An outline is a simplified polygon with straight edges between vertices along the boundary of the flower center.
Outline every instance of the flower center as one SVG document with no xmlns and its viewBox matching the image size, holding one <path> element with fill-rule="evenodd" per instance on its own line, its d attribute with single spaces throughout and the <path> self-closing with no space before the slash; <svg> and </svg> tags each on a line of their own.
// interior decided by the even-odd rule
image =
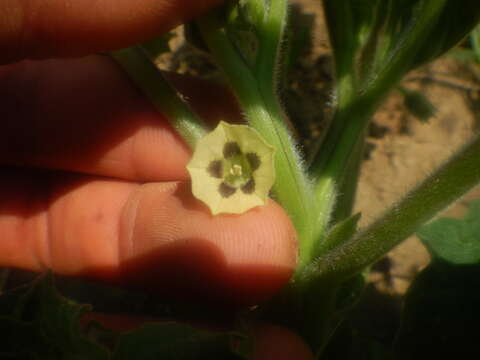
<svg viewBox="0 0 480 360">
<path fill-rule="evenodd" d="M 230 174 L 236 177 L 240 177 L 242 174 L 242 167 L 240 165 L 236 164 L 235 164 L 231 167 L 230 172 Z"/>
<path fill-rule="evenodd" d="M 239 189 L 245 194 L 250 194 L 254 192 L 256 187 L 256 183 L 253 177 L 253 173 L 260 167 L 261 163 L 259 156 L 253 152 L 249 152 L 244 154 L 237 143 L 232 141 L 225 143 L 223 150 L 223 158 L 215 160 L 210 162 L 206 170 L 212 177 L 223 180 L 220 185 L 218 190 L 223 197 L 227 198 L 231 196 Z"/>
<path fill-rule="evenodd" d="M 224 178 L 227 183 L 231 186 L 238 188 L 246 184 L 250 180 L 252 173 L 250 166 L 242 153 L 238 155 L 235 155 L 228 158 L 224 159 Z"/>
</svg>

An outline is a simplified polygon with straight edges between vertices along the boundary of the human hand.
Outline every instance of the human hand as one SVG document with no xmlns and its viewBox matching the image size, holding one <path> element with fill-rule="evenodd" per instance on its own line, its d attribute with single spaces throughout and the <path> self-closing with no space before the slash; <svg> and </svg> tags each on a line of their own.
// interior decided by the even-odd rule
<svg viewBox="0 0 480 360">
<path fill-rule="evenodd" d="M 200 295 L 209 301 L 249 304 L 266 299 L 288 281 L 296 262 L 295 231 L 283 209 L 272 201 L 240 216 L 224 215 L 212 217 L 205 206 L 191 196 L 185 166 L 191 153 L 161 114 L 157 113 L 136 90 L 118 67 L 107 57 L 86 55 L 126 46 L 159 34 L 213 6 L 220 1 L 157 0 L 80 2 L 63 0 L 22 2 L 5 0 L 0 11 L 0 63 L 9 64 L 0 68 L 0 234 L 0 266 L 42 271 L 48 268 L 59 274 L 89 278 L 161 292 L 179 299 Z M 212 120 L 232 115 L 232 101 L 219 89 L 200 90 L 206 85 L 195 80 L 178 79 L 179 85 L 184 88 L 202 115 Z M 258 343 L 266 349 L 282 336 L 262 326 Z M 291 333 L 281 330 L 298 348 L 303 346 Z M 290 344 L 282 339 L 275 347 L 279 351 L 279 344 Z M 264 359 L 269 350 L 256 356 Z M 44 59 L 40 61 L 21 60 L 29 58 Z M 70 56 L 85 56 L 81 58 L 64 59 Z"/>
</svg>

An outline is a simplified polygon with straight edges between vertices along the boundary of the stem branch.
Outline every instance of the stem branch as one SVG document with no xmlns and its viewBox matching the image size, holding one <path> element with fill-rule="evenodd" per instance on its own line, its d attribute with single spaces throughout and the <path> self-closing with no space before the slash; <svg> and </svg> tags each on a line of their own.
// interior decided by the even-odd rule
<svg viewBox="0 0 480 360">
<path fill-rule="evenodd" d="M 445 5 L 446 0 L 438 0 L 421 3 L 417 9 L 415 18 L 411 20 L 412 24 L 410 28 L 393 50 L 385 64 L 362 94 L 354 94 L 355 84 L 352 79 L 346 78 L 339 82 L 337 90 L 338 102 L 333 121 L 321 146 L 314 159 L 310 174 L 317 180 L 315 187 L 315 194 L 320 206 L 318 219 L 314 238 L 320 238 L 327 228 L 331 215 L 338 186 L 344 183 L 345 176 L 349 174 L 348 168 L 353 166 L 352 159 L 358 158 L 356 151 L 361 148 L 361 143 L 372 115 L 389 91 L 402 77 L 410 68 L 416 52 L 426 39 Z M 314 256 L 322 255 L 319 252 L 320 245 L 312 252 Z"/>
<path fill-rule="evenodd" d="M 352 239 L 319 259 L 313 271 L 319 276 L 332 276 L 337 279 L 343 280 L 354 275 L 377 260 L 403 240 L 414 233 L 418 228 L 475 186 L 480 182 L 480 134 L 477 134 L 474 139 L 414 189 L 402 200 L 387 211 L 382 217 L 360 232 Z"/>
</svg>

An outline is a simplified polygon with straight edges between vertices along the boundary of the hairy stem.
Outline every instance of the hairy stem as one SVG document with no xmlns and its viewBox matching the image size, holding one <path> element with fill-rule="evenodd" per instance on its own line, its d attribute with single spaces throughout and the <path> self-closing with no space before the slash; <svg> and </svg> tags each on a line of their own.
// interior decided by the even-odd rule
<svg viewBox="0 0 480 360">
<path fill-rule="evenodd" d="M 451 204 L 475 186 L 480 183 L 480 135 L 476 135 L 474 139 L 412 191 L 402 200 L 391 208 L 380 218 L 358 234 L 351 240 L 340 246 L 327 255 L 319 258 L 317 264 L 311 268 L 315 273 L 317 277 L 333 277 L 341 281 L 358 273 L 384 255 L 395 246 L 412 234 L 422 225 L 433 218 L 440 211 Z"/>
<path fill-rule="evenodd" d="M 260 132 L 263 138 L 276 149 L 275 161 L 276 175 L 277 179 L 274 188 L 275 197 L 284 207 L 290 216 L 297 230 L 300 240 L 300 258 L 304 258 L 310 249 L 313 229 L 311 220 L 314 213 L 314 204 L 310 186 L 296 151 L 296 145 L 289 133 L 286 123 L 284 114 L 276 98 L 274 78 L 276 65 L 263 65 L 276 58 L 279 45 L 268 44 L 280 39 L 281 35 L 274 36 L 270 33 L 266 49 L 274 52 L 261 54 L 261 58 L 266 58 L 270 60 L 260 60 L 260 68 L 266 67 L 258 74 L 244 62 L 230 42 L 223 26 L 211 14 L 199 21 L 199 26 L 205 40 L 218 64 L 228 79 L 250 125 Z M 282 29 L 275 30 L 281 34 Z M 276 29 L 267 28 L 272 31 Z"/>
<path fill-rule="evenodd" d="M 129 75 L 132 80 L 144 93 L 158 110 L 167 116 L 168 119 L 174 128 L 190 146 L 193 149 L 199 139 L 203 137 L 207 131 L 207 127 L 203 122 L 189 107 L 183 100 L 181 96 L 168 83 L 140 46 L 133 47 L 113 52 L 111 55 L 115 60 Z"/>
<path fill-rule="evenodd" d="M 431 29 L 435 25 L 437 18 L 445 4 L 446 0 L 424 2 L 417 11 L 417 17 L 412 20 L 412 26 L 408 32 L 401 40 L 384 66 L 375 77 L 364 93 L 353 96 L 352 91 L 354 84 L 353 80 L 344 79 L 345 84 L 340 80 L 337 91 L 337 95 L 339 100 L 334 118 L 326 136 L 314 159 L 311 169 L 312 176 L 317 179 L 315 190 L 317 199 L 321 207 L 315 234 L 315 238 L 324 233 L 328 224 L 334 204 L 333 200 L 338 186 L 344 182 L 348 171 L 349 165 L 359 149 L 371 117 L 389 91 L 402 77 L 409 68 L 416 52 L 428 35 Z M 314 256 L 322 255 L 314 251 Z"/>
</svg>

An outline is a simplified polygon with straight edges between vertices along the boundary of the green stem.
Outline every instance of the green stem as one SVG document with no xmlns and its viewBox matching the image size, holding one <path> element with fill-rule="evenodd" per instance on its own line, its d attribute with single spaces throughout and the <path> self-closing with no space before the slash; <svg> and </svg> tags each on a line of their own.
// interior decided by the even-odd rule
<svg viewBox="0 0 480 360">
<path fill-rule="evenodd" d="M 395 46 L 392 52 L 385 61 L 385 64 L 373 80 L 373 84 L 367 90 L 365 96 L 368 99 L 373 99 L 382 98 L 404 75 L 410 68 L 420 47 L 427 41 L 432 29 L 437 24 L 438 19 L 448 0 L 432 0 L 428 1 L 420 2 L 414 16 L 410 30 L 405 34 Z"/>
<path fill-rule="evenodd" d="M 183 100 L 180 94 L 173 89 L 164 78 L 158 68 L 154 65 L 145 52 L 140 46 L 136 46 L 129 48 L 116 51 L 110 54 L 122 68 L 127 72 L 134 83 L 140 88 L 159 111 L 165 114 L 172 125 L 175 129 L 190 146 L 192 149 L 195 148 L 196 142 L 206 134 L 207 128 L 203 122 L 189 107 Z"/>
<path fill-rule="evenodd" d="M 327 281 L 318 281 L 314 283 L 300 283 L 290 282 L 275 298 L 268 302 L 267 306 L 260 306 L 258 310 L 259 314 L 257 317 L 263 321 L 277 324 L 285 327 L 302 337 L 305 342 L 312 350 L 316 359 L 320 355 L 330 338 L 335 327 L 336 320 L 333 315 L 335 311 L 336 299 L 338 288 L 338 284 L 329 281 L 325 279 Z"/>
<path fill-rule="evenodd" d="M 356 92 L 355 87 L 355 76 L 354 67 L 356 50 L 358 45 L 358 41 L 354 21 L 354 15 L 351 0 L 325 0 L 323 3 L 330 36 L 330 41 L 334 50 L 335 72 L 337 84 L 337 89 L 336 93 L 337 99 L 337 107 L 340 109 L 350 102 Z"/>
<path fill-rule="evenodd" d="M 354 102 L 357 89 L 354 68 L 354 57 L 357 41 L 353 34 L 353 14 L 349 2 L 332 0 L 324 2 L 329 28 L 334 28 L 330 36 L 337 34 L 336 38 L 331 38 L 335 50 L 335 70 L 337 81 L 337 86 L 335 90 L 335 97 L 337 101 L 335 115 L 330 125 L 325 139 L 314 152 L 318 154 L 321 146 L 322 154 L 331 154 L 334 150 L 335 143 L 327 139 L 334 137 L 339 137 L 349 119 L 349 110 Z M 337 186 L 336 180 L 332 177 L 324 177 L 321 185 L 316 183 L 317 214 L 312 246 L 309 252 L 310 258 L 308 262 L 318 255 L 318 250 L 325 235 L 336 200 Z M 314 167 L 324 167 L 328 160 L 326 156 L 320 158 L 318 156 L 313 159 Z"/>
<path fill-rule="evenodd" d="M 287 5 L 285 0 L 278 0 L 270 2 L 270 7 L 265 20 L 258 31 L 259 33 L 259 53 L 257 57 L 257 62 L 254 70 L 257 80 L 259 89 L 265 101 L 271 104 L 278 105 L 278 100 L 276 95 L 278 90 L 278 73 L 280 65 L 279 61 L 281 54 L 284 31 L 287 21 Z"/>
<path fill-rule="evenodd" d="M 312 252 L 315 257 L 321 255 L 323 247 L 322 240 L 331 222 L 334 209 L 335 209 L 337 197 L 340 202 L 341 211 L 345 210 L 347 204 L 342 202 L 347 198 L 341 198 L 345 190 L 349 188 L 351 198 L 348 200 L 353 202 L 353 198 L 355 191 L 357 185 L 352 183 L 357 181 L 359 172 L 360 163 L 362 159 L 359 155 L 362 151 L 367 124 L 377 105 L 362 103 L 360 98 L 341 111 L 338 111 L 334 117 L 333 121 L 337 124 L 344 124 L 343 133 L 339 135 L 343 141 L 338 145 L 333 154 L 339 161 L 328 166 L 328 157 L 325 162 L 325 170 L 318 179 L 315 188 L 315 193 L 318 203 L 318 215 L 315 234 L 316 246 Z M 329 130 L 329 135 L 333 135 L 334 132 L 341 131 L 341 127 L 333 126 L 333 129 Z M 334 143 L 327 140 L 326 147 Z M 315 165 L 321 165 L 318 160 Z"/>
<path fill-rule="evenodd" d="M 480 133 L 474 139 L 418 186 L 405 196 L 405 198 L 388 210 L 382 217 L 360 232 L 351 240 L 340 246 L 330 253 L 320 258 L 314 270 L 317 277 L 333 277 L 341 281 L 358 273 L 384 255 L 391 249 L 416 231 L 421 225 L 430 220 L 440 211 L 451 204 L 480 182 Z"/>
<path fill-rule="evenodd" d="M 355 157 L 355 149 L 358 149 L 370 121 L 372 115 L 388 92 L 401 78 L 408 69 L 417 50 L 425 40 L 435 23 L 447 0 L 436 0 L 423 3 L 422 7 L 417 10 L 417 17 L 412 20 L 413 24 L 410 30 L 401 40 L 387 63 L 364 93 L 355 98 L 351 95 L 343 96 L 344 100 L 337 108 L 334 118 L 323 143 L 314 160 L 311 173 L 317 180 L 315 191 L 317 199 L 321 207 L 315 237 L 324 233 L 329 221 L 334 203 L 334 199 L 338 184 L 342 184 L 348 171 L 348 166 L 352 156 Z M 346 86 L 345 93 L 350 94 L 350 86 Z M 338 98 L 342 98 L 341 92 Z"/>
<path fill-rule="evenodd" d="M 397 24 L 393 19 L 397 14 L 393 14 L 394 10 L 394 1 L 385 1 L 378 4 L 374 16 L 374 20 L 370 30 L 369 39 L 362 50 L 360 63 L 362 72 L 360 76 L 363 84 L 367 84 L 372 80 L 372 76 L 378 73 L 383 68 L 385 63 L 389 60 L 388 55 L 392 50 L 391 46 Z"/>
<path fill-rule="evenodd" d="M 312 242 L 312 234 L 313 228 L 311 219 L 314 213 L 314 204 L 309 183 L 302 168 L 300 159 L 296 151 L 296 145 L 290 135 L 285 122 L 285 118 L 275 95 L 270 93 L 275 89 L 273 84 L 259 84 L 268 81 L 272 81 L 273 75 L 262 75 L 259 79 L 238 54 L 230 42 L 221 23 L 214 16 L 210 14 L 199 21 L 199 27 L 206 42 L 219 66 L 224 72 L 229 81 L 250 125 L 260 132 L 263 138 L 276 149 L 275 167 L 277 179 L 274 188 L 275 197 L 284 207 L 291 218 L 297 230 L 300 240 L 300 264 L 306 258 Z M 274 58 L 278 54 L 274 53 L 266 54 L 261 58 L 268 56 Z M 275 67 L 263 70 L 274 73 Z M 271 41 L 274 41 L 274 37 L 270 37 Z"/>
<path fill-rule="evenodd" d="M 418 10 L 417 18 L 413 20 L 414 24 L 410 30 L 397 45 L 396 49 L 385 66 L 376 77 L 372 84 L 367 88 L 366 92 L 355 99 L 351 96 L 344 104 L 341 108 L 339 107 L 325 140 L 313 163 L 312 173 L 321 183 L 323 178 L 332 177 L 338 181 L 360 134 L 368 124 L 371 115 L 388 92 L 402 77 L 408 70 L 414 56 L 434 25 L 445 4 L 446 0 L 427 1 L 422 9 Z M 317 189 L 321 192 L 322 187 L 320 183 Z"/>
<path fill-rule="evenodd" d="M 347 218 L 347 217 L 351 216 L 353 209 L 357 190 L 361 167 L 364 157 L 365 140 L 366 136 L 362 135 L 359 140 L 348 165 L 345 176 L 342 183 L 338 185 L 337 194 L 335 204 L 331 218 L 332 225 Z"/>
</svg>

